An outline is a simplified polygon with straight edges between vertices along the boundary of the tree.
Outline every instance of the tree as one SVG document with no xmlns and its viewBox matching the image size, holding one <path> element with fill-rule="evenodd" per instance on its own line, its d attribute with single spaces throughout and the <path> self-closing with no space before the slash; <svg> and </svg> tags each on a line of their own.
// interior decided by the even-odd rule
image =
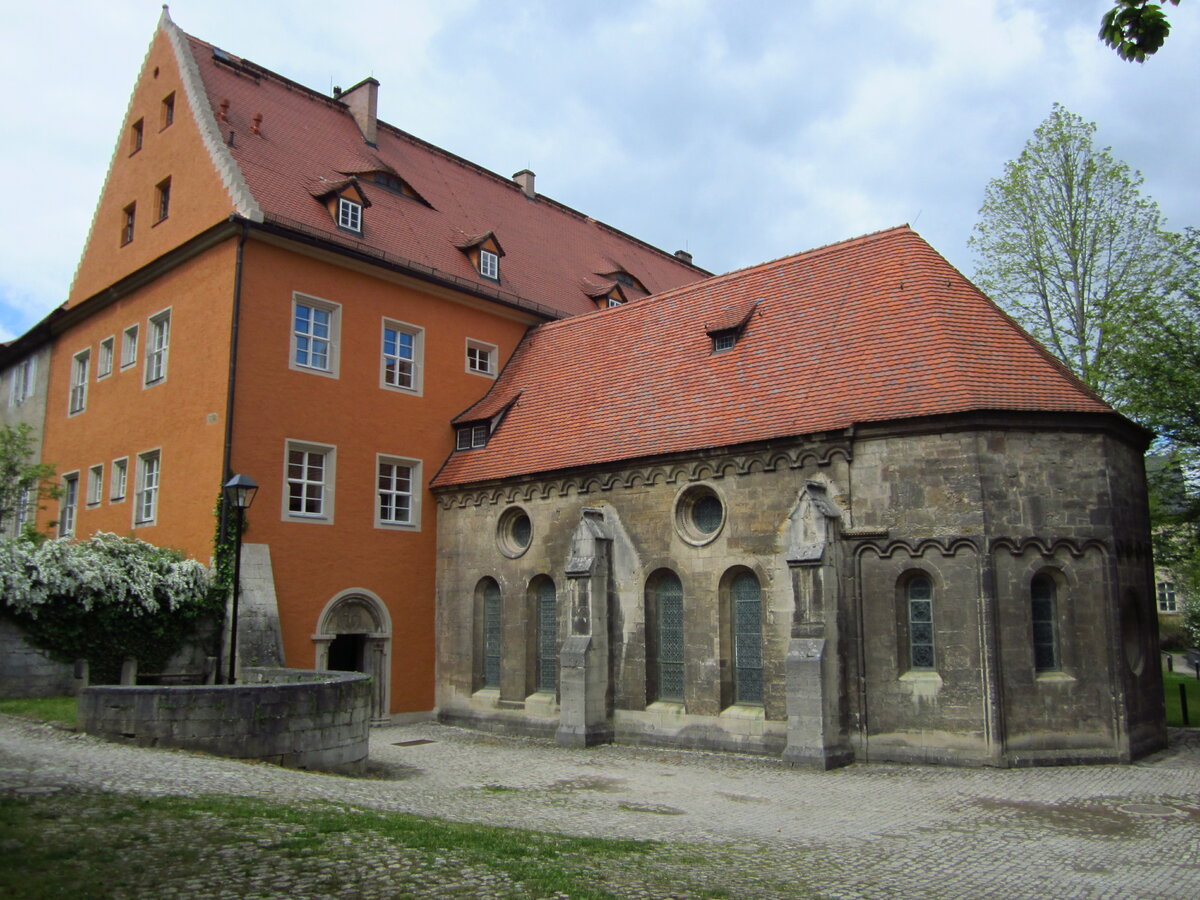
<svg viewBox="0 0 1200 900">
<path fill-rule="evenodd" d="M 1116 364 L 1121 374 L 1114 387 L 1114 398 L 1123 411 L 1155 430 L 1162 441 L 1185 450 L 1200 450 L 1200 229 L 1188 228 L 1182 235 L 1171 236 L 1168 246 L 1173 260 L 1171 281 L 1166 284 L 1158 302 L 1147 310 L 1135 327 L 1127 333 L 1116 355 Z"/>
<path fill-rule="evenodd" d="M 1144 62 L 1146 57 L 1155 54 L 1162 46 L 1170 32 L 1170 26 L 1162 7 L 1163 0 L 1120 0 L 1102 18 L 1099 37 L 1117 52 L 1121 58 L 1130 61 Z M 1180 0 L 1164 0 L 1177 6 Z"/>
<path fill-rule="evenodd" d="M 40 501 L 58 498 L 59 490 L 54 481 L 55 469 L 51 464 L 33 462 L 34 452 L 34 441 L 32 428 L 26 423 L 13 426 L 0 426 L 0 532 L 4 531 L 10 523 L 42 507 Z"/>
<path fill-rule="evenodd" d="M 979 219 L 969 243 L 979 258 L 974 280 L 1079 377 L 1104 396 L 1111 397 L 1115 381 L 1120 377 L 1117 355 L 1120 344 L 1171 285 L 1177 262 L 1155 201 L 1141 195 L 1142 177 L 1092 142 L 1096 126 L 1056 104 L 1015 161 L 1006 162 L 1004 174 L 988 183 Z"/>
</svg>

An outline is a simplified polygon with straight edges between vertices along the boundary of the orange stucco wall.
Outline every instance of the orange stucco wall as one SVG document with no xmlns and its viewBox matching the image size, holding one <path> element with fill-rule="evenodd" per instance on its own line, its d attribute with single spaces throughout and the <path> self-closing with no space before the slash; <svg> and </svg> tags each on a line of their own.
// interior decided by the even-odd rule
<svg viewBox="0 0 1200 900">
<path fill-rule="evenodd" d="M 188 103 L 175 54 L 164 31 L 157 31 L 133 91 L 129 111 L 121 127 L 109 172 L 97 206 L 95 218 L 69 295 L 68 306 L 74 306 L 229 215 L 233 204 L 202 142 L 193 112 Z M 157 186 L 167 178 L 172 179 L 169 217 L 158 222 Z M 136 202 L 134 239 L 122 246 L 123 210 Z M 175 97 L 174 121 L 169 127 L 162 127 L 163 99 L 173 92 Z M 134 153 L 131 136 L 133 123 L 140 119 L 144 122 L 142 148 Z"/>
<path fill-rule="evenodd" d="M 81 538 L 97 531 L 109 531 L 180 549 L 204 562 L 210 559 L 215 525 L 213 510 L 221 483 L 229 357 L 229 342 L 236 242 L 230 240 L 172 270 L 83 320 L 58 337 L 50 371 L 43 458 L 55 466 L 60 476 L 78 470 L 80 495 L 75 532 Z M 162 454 L 158 517 L 154 525 L 133 526 L 138 454 L 158 448 Z M 166 378 L 159 384 L 145 386 L 149 318 L 169 308 L 171 321 Z M 73 357 L 85 348 L 92 351 L 85 411 L 68 415 Z M 111 500 L 112 462 L 128 456 L 128 486 L 123 501 Z M 123 330 L 136 323 L 139 327 L 137 360 L 134 366 L 120 368 Z M 100 504 L 87 505 L 88 469 L 103 464 L 104 488 Z M 101 341 L 114 337 L 115 357 L 111 376 L 96 378 Z M 53 503 L 38 518 L 43 529 L 60 513 Z"/>
<path fill-rule="evenodd" d="M 232 469 L 252 476 L 262 486 L 248 516 L 247 542 L 269 543 L 288 666 L 312 666 L 315 652 L 312 637 L 323 609 L 333 597 L 351 588 L 366 589 L 384 600 L 393 625 L 391 707 L 397 714 L 433 708 L 436 523 L 435 501 L 425 487 L 453 447 L 450 419 L 484 395 L 492 380 L 464 370 L 467 338 L 495 344 L 503 366 L 529 324 L 500 313 L 497 307 L 478 308 L 320 259 L 252 240 L 246 244 L 235 397 Z M 336 463 L 332 523 L 285 521 L 285 447 L 288 439 L 336 446 Z M 340 305 L 340 367 L 336 378 L 290 368 L 293 292 L 300 292 Z M 375 526 L 376 453 L 421 460 L 422 501 L 419 531 L 384 530 Z M 423 392 L 420 397 L 380 387 L 382 323 L 386 316 L 424 329 Z"/>
</svg>

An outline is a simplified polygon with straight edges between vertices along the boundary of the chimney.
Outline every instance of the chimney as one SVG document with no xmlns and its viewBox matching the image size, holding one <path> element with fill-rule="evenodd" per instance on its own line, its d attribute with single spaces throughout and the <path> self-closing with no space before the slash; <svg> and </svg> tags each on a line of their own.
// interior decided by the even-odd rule
<svg viewBox="0 0 1200 900">
<path fill-rule="evenodd" d="M 528 169 L 523 169 L 512 176 L 514 180 L 521 188 L 526 197 L 532 199 L 536 199 L 535 184 L 535 173 Z"/>
<path fill-rule="evenodd" d="M 377 108 L 379 83 L 374 77 L 369 77 L 341 93 L 337 98 L 348 106 L 359 128 L 365 142 L 372 147 L 376 146 L 377 124 Z"/>
<path fill-rule="evenodd" d="M 683 262 L 690 265 L 693 263 L 693 257 L 690 252 L 683 250 L 676 250 L 674 256 Z"/>
</svg>

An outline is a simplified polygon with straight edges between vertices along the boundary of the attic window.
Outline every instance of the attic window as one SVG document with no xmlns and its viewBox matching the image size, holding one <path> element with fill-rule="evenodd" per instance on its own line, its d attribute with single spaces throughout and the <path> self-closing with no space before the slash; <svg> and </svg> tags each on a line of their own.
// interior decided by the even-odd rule
<svg viewBox="0 0 1200 900">
<path fill-rule="evenodd" d="M 481 276 L 494 280 L 499 280 L 498 263 L 499 258 L 497 254 L 489 250 L 484 249 L 480 249 L 479 254 L 479 271 Z"/>
<path fill-rule="evenodd" d="M 456 450 L 466 450 L 482 448 L 486 446 L 489 434 L 489 426 L 485 423 L 471 424 L 458 427 L 456 435 Z"/>
<path fill-rule="evenodd" d="M 387 189 L 399 193 L 404 193 L 404 182 L 392 174 L 384 172 L 375 172 L 373 175 L 373 181 Z"/>
<path fill-rule="evenodd" d="M 339 228 L 356 233 L 362 233 L 362 205 L 344 197 L 338 197 L 337 223 Z"/>
<path fill-rule="evenodd" d="M 136 203 L 132 203 L 123 209 L 123 220 L 121 236 L 121 244 L 125 245 L 131 242 L 134 238 L 134 234 L 136 210 Z"/>
<path fill-rule="evenodd" d="M 724 352 L 732 349 L 736 343 L 737 337 L 737 332 L 735 328 L 722 331 L 712 334 L 712 348 L 714 353 Z"/>
<path fill-rule="evenodd" d="M 609 296 L 607 299 L 606 306 L 609 308 L 618 307 L 623 305 L 623 301 L 619 297 L 613 296 Z"/>
<path fill-rule="evenodd" d="M 173 92 L 166 96 L 162 102 L 162 126 L 163 130 L 173 124 L 175 107 L 175 93 Z"/>
<path fill-rule="evenodd" d="M 139 119 L 131 126 L 131 144 L 130 155 L 137 152 L 143 147 L 144 127 L 144 119 Z"/>
</svg>

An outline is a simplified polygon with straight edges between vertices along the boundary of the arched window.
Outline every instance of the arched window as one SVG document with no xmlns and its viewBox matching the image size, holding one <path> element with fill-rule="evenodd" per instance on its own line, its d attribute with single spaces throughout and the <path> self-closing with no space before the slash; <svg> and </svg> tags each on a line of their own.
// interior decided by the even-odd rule
<svg viewBox="0 0 1200 900">
<path fill-rule="evenodd" d="M 684 644 L 682 584 L 678 576 L 670 570 L 664 570 L 653 577 L 647 588 L 647 674 L 650 688 L 648 692 L 651 700 L 682 701 L 684 697 Z"/>
<path fill-rule="evenodd" d="M 762 608 L 760 585 L 753 573 L 742 571 L 730 582 L 730 601 L 732 609 L 733 665 L 734 684 L 733 699 L 734 703 L 761 703 L 763 699 Z"/>
<path fill-rule="evenodd" d="M 486 688 L 499 688 L 501 668 L 501 623 L 502 609 L 500 587 L 494 579 L 488 578 L 482 582 L 482 619 L 483 653 L 482 686 Z"/>
<path fill-rule="evenodd" d="M 1038 574 L 1032 580 L 1030 589 L 1031 599 L 1031 610 L 1035 671 L 1040 672 L 1057 670 L 1061 668 L 1058 637 L 1057 616 L 1057 589 L 1054 579 L 1046 574 Z"/>
<path fill-rule="evenodd" d="M 909 578 L 906 589 L 909 653 L 909 665 L 911 669 L 935 669 L 933 601 L 932 583 L 928 576 L 919 574 Z"/>
<path fill-rule="evenodd" d="M 554 693 L 557 689 L 558 661 L 558 637 L 557 608 L 555 586 L 550 578 L 543 578 L 536 584 L 537 624 L 536 691 Z"/>
</svg>

